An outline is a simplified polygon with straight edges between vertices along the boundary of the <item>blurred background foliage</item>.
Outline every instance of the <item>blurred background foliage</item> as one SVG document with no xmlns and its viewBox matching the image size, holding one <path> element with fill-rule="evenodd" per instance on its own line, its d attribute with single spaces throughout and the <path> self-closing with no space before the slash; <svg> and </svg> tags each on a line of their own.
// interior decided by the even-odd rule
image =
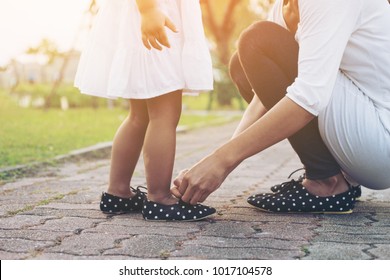
<svg viewBox="0 0 390 280">
<path fill-rule="evenodd" d="M 103 142 L 111 141 L 117 128 L 128 114 L 128 102 L 122 99 L 110 100 L 83 95 L 72 85 L 80 54 L 75 47 L 65 50 L 60 50 L 56 43 L 47 38 L 43 38 L 39 44 L 29 47 L 24 53 L 32 59 L 26 63 L 13 58 L 6 66 L 0 68 L 0 119 L 2 123 L 0 131 L 0 184 L 1 182 L 1 168 L 39 161 L 45 161 L 77 149 Z M 231 82 L 228 72 L 229 60 L 236 48 L 236 43 L 240 33 L 254 21 L 265 19 L 273 0 L 200 0 L 203 13 L 205 30 L 209 43 L 213 61 L 215 82 L 213 92 L 203 93 L 196 97 L 183 96 L 183 112 L 179 125 L 189 128 L 223 123 L 239 118 L 246 105 Z M 89 7 L 84 14 L 82 27 L 75 36 L 75 43 L 87 33 L 99 8 L 96 0 L 91 0 Z"/>
<path fill-rule="evenodd" d="M 92 108 L 126 106 L 126 102 L 100 99 L 79 94 L 78 90 L 74 88 L 72 84 L 80 52 L 72 48 L 66 51 L 60 51 L 54 42 L 44 37 L 40 43 L 27 49 L 26 54 L 40 58 L 44 63 L 40 65 L 21 65 L 15 60 L 11 60 L 8 65 L 0 69 L 0 87 L 4 89 L 20 103 L 22 107 L 55 108 L 67 109 L 71 108 L 88 107 Z M 229 77 L 228 70 L 229 60 L 236 47 L 236 43 L 240 33 L 248 26 L 255 21 L 265 19 L 268 11 L 274 0 L 200 0 L 203 13 L 203 18 L 205 30 L 209 42 L 213 60 L 215 81 L 215 90 L 207 94 L 209 99 L 204 106 L 203 110 L 222 109 L 243 109 L 245 106 Z M 99 8 L 97 1 L 91 0 L 89 7 L 85 12 L 84 17 L 85 24 L 83 29 L 89 29 Z M 184 103 L 197 102 L 192 98 L 184 99 Z M 85 30 L 79 30 L 80 34 L 75 34 L 76 42 Z M 187 108 L 192 106 L 188 103 Z"/>
</svg>

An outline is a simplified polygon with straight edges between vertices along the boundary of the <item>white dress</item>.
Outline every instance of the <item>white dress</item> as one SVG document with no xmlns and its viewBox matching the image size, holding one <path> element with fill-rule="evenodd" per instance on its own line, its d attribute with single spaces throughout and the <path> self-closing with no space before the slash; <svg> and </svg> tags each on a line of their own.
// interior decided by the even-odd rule
<svg viewBox="0 0 390 280">
<path fill-rule="evenodd" d="M 146 99 L 156 97 L 177 90 L 191 93 L 209 90 L 213 88 L 212 66 L 210 54 L 204 33 L 199 0 L 157 0 L 158 4 L 164 13 L 172 20 L 179 32 L 175 33 L 166 29 L 171 48 L 164 48 L 162 52 L 154 49 L 148 50 L 142 43 L 139 11 L 135 0 L 107 0 L 100 9 L 93 27 L 87 44 L 82 53 L 75 79 L 75 85 L 82 93 L 102 97 L 111 98 Z"/>
</svg>

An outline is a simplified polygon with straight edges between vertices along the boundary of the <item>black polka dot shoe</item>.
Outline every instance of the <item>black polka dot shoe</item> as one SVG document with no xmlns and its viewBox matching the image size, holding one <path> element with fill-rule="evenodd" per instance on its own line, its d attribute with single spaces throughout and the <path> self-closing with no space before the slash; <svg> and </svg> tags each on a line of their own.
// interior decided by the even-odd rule
<svg viewBox="0 0 390 280">
<path fill-rule="evenodd" d="M 285 192 L 290 189 L 297 183 L 302 183 L 304 178 L 303 176 L 296 181 L 293 179 L 290 181 L 275 185 L 270 188 L 273 193 L 284 192 Z"/>
<path fill-rule="evenodd" d="M 355 200 L 358 201 L 361 199 L 362 193 L 361 185 L 356 185 L 358 186 L 353 186 L 352 189 L 354 192 L 355 196 Z"/>
<path fill-rule="evenodd" d="M 302 183 L 302 182 L 305 178 L 305 173 L 301 175 L 300 175 L 297 181 L 294 180 L 294 179 L 290 181 L 275 185 L 270 188 L 273 193 L 274 191 L 274 193 L 287 191 L 289 189 L 297 182 Z M 287 179 L 290 179 L 292 175 L 296 173 L 297 171 L 304 170 L 304 168 L 299 168 L 291 173 L 288 177 Z"/>
<path fill-rule="evenodd" d="M 182 201 L 178 201 L 178 202 L 172 205 L 165 205 L 161 204 L 145 199 L 142 211 L 143 216 L 145 220 L 154 221 L 195 221 L 204 219 L 209 216 L 215 213 L 216 209 L 201 204 L 193 205 L 188 204 Z"/>
<path fill-rule="evenodd" d="M 279 184 L 275 185 L 271 187 L 271 191 L 274 193 L 281 193 L 286 192 L 292 188 L 297 183 L 302 183 L 304 177 L 300 177 L 298 180 L 298 181 L 293 180 Z M 355 196 L 355 200 L 358 201 L 360 200 L 362 194 L 362 190 L 360 185 L 351 187 L 351 188 Z M 260 194 L 257 196 L 264 196 L 269 194 L 267 193 L 262 193 L 264 194 Z"/>
<path fill-rule="evenodd" d="M 275 185 L 270 188 L 273 193 L 282 193 L 287 191 L 291 189 L 295 184 L 299 183 L 301 184 L 306 177 L 306 176 L 305 172 L 304 174 L 300 175 L 297 180 L 292 179 L 291 181 L 284 182 L 280 184 Z M 354 192 L 355 196 L 355 200 L 359 200 L 360 199 L 362 194 L 362 190 L 360 185 L 356 185 L 358 186 L 353 186 L 352 189 Z M 288 177 L 288 180 L 292 175 L 298 171 L 303 170 L 305 169 L 303 167 L 292 172 Z M 268 195 L 268 193 L 264 193 L 262 194 L 258 194 L 258 196 L 263 196 Z"/>
<path fill-rule="evenodd" d="M 146 196 L 145 192 L 140 189 L 144 187 L 137 187 L 137 189 L 131 188 L 135 195 L 131 198 L 123 198 L 116 196 L 103 192 L 101 197 L 100 208 L 101 211 L 107 214 L 120 214 L 132 212 L 139 212 L 142 210 L 143 202 Z"/>
<path fill-rule="evenodd" d="M 347 191 L 340 194 L 327 197 L 321 197 L 310 194 L 302 185 L 301 183 L 295 181 L 295 184 L 290 188 L 284 192 L 255 195 L 249 197 L 247 201 L 250 204 L 261 210 L 270 212 L 291 213 L 312 213 L 335 214 L 347 214 L 351 213 L 356 201 L 355 196 L 355 191 L 351 188 Z"/>
</svg>

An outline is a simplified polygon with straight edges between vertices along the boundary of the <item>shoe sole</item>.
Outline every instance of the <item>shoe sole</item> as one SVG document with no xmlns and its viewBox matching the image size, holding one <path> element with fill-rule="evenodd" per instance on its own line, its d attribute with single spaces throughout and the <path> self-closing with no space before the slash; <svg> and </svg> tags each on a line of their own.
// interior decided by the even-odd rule
<svg viewBox="0 0 390 280">
<path fill-rule="evenodd" d="M 171 220 L 155 219 L 147 219 L 144 217 L 143 217 L 145 221 L 150 222 L 192 222 L 201 221 L 206 219 L 215 214 L 214 212 L 213 214 L 211 214 L 207 216 L 197 219 L 183 220 Z"/>
<path fill-rule="evenodd" d="M 100 211 L 104 214 L 109 215 L 115 215 L 130 214 L 137 214 L 141 213 L 141 210 L 135 210 L 133 211 L 122 211 L 114 212 Z"/>
<path fill-rule="evenodd" d="M 302 212 L 297 211 L 281 212 L 272 211 L 264 209 L 251 205 L 254 208 L 259 211 L 268 213 L 281 214 L 321 214 L 340 215 L 349 214 L 353 213 L 353 210 L 343 211 L 334 212 L 330 211 L 322 211 L 310 212 L 306 212 L 300 211 Z"/>
</svg>

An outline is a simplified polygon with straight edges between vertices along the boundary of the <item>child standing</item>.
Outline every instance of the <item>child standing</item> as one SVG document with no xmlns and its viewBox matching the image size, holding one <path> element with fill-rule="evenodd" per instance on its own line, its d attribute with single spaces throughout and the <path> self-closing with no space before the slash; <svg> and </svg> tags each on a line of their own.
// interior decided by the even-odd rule
<svg viewBox="0 0 390 280">
<path fill-rule="evenodd" d="M 215 209 L 207 206 L 186 204 L 171 195 L 170 190 L 175 155 L 176 139 L 176 129 L 181 113 L 183 92 L 196 92 L 212 89 L 212 73 L 211 60 L 204 35 L 199 0 L 111 0 L 106 2 L 100 10 L 91 33 L 91 37 L 81 57 L 74 85 L 83 93 L 101 97 L 130 99 L 130 114 L 118 129 L 113 141 L 111 165 L 108 190 L 102 194 L 100 209 L 107 213 L 117 213 L 141 211 L 145 220 L 199 220 L 215 213 Z M 148 194 L 130 187 L 130 182 L 142 149 L 143 153 Z"/>
</svg>

